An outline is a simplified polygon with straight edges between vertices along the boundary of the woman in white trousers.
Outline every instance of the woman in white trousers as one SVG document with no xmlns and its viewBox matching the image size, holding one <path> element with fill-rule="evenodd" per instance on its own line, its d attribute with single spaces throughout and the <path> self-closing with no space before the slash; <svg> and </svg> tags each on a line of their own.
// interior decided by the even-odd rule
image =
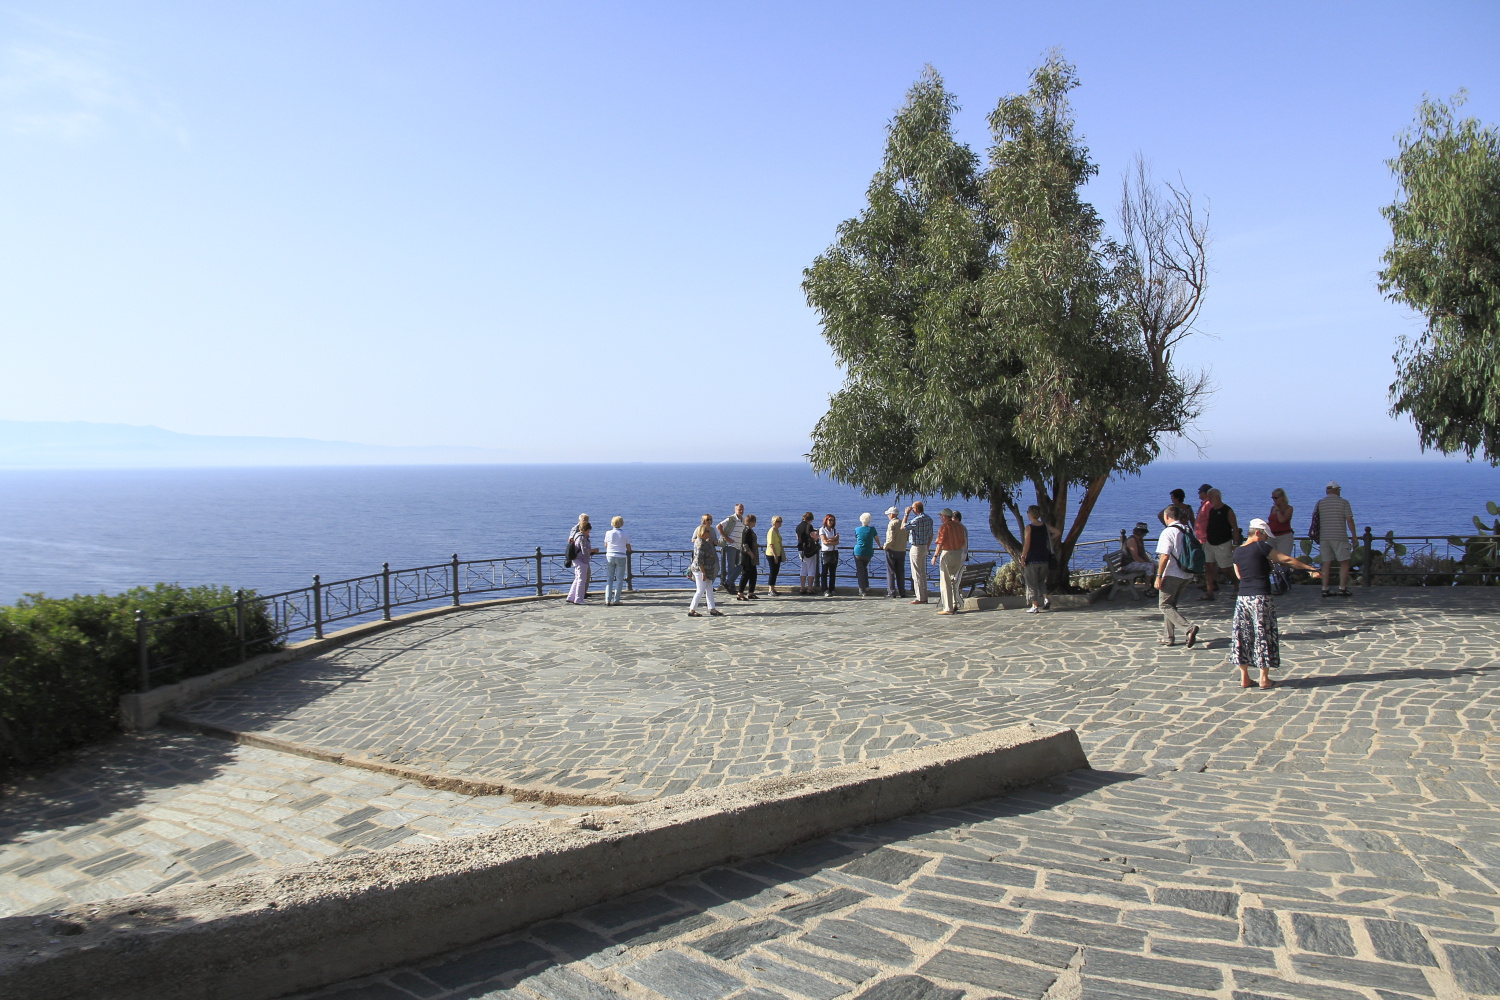
<svg viewBox="0 0 1500 1000">
<path fill-rule="evenodd" d="M 687 613 L 688 617 L 702 617 L 696 609 L 701 599 L 706 599 L 708 613 L 712 616 L 724 615 L 715 606 L 714 585 L 719 572 L 717 548 L 713 539 L 712 515 L 704 514 L 698 527 L 693 534 L 693 558 L 689 568 L 690 577 L 694 582 L 696 588 Z"/>
</svg>

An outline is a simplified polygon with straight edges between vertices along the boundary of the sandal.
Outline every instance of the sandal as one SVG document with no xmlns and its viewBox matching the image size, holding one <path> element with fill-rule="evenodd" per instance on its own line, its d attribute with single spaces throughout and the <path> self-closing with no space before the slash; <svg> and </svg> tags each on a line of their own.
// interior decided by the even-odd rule
<svg viewBox="0 0 1500 1000">
<path fill-rule="evenodd" d="M 724 613 L 720 611 L 716 608 L 710 609 L 709 614 L 711 616 L 724 616 Z"/>
<path fill-rule="evenodd" d="M 1266 690 L 1276 688 L 1278 685 L 1273 681 L 1269 681 L 1259 684 L 1259 686 L 1262 690 Z"/>
<path fill-rule="evenodd" d="M 1341 589 L 1337 591 L 1337 596 L 1342 597 L 1352 597 L 1352 592 L 1345 588 L 1341 588 Z"/>
<path fill-rule="evenodd" d="M 686 613 L 688 617 L 703 617 L 700 613 L 694 610 L 691 610 Z"/>
</svg>

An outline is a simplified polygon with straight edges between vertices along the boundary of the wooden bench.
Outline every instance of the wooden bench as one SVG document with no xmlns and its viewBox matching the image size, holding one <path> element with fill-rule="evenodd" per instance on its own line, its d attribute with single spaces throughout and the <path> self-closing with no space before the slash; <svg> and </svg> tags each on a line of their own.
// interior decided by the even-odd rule
<svg viewBox="0 0 1500 1000">
<path fill-rule="evenodd" d="M 1122 587 L 1132 600 L 1140 600 L 1140 595 L 1136 592 L 1134 584 L 1137 579 L 1150 579 L 1152 574 L 1148 571 L 1128 568 L 1129 564 L 1127 555 L 1122 549 L 1104 555 L 1104 566 L 1111 576 L 1111 583 L 1107 598 L 1113 600 Z"/>
<path fill-rule="evenodd" d="M 963 568 L 963 572 L 958 586 L 961 593 L 966 586 L 968 589 L 968 596 L 973 596 L 973 592 L 979 585 L 988 583 L 994 572 L 996 562 L 992 561 L 982 563 L 966 564 Z"/>
</svg>

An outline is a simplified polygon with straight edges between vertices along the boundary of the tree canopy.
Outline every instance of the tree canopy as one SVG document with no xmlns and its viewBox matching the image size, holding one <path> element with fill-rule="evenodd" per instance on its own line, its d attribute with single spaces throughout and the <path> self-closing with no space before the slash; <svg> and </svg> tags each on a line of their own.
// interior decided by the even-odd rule
<svg viewBox="0 0 1500 1000">
<path fill-rule="evenodd" d="M 1158 435 L 1182 430 L 1195 413 L 1205 383 L 1173 368 L 1173 351 L 1196 315 L 1206 269 L 1206 235 L 1186 196 L 1141 202 L 1141 189 L 1155 196 L 1142 169 L 1137 190 L 1127 185 L 1125 202 L 1136 225 L 1123 241 L 1106 240 L 1103 221 L 1078 191 L 1098 170 L 1077 137 L 1067 95 L 1078 83 L 1073 67 L 1054 52 L 1034 71 L 1028 92 L 1003 98 L 988 118 L 993 140 L 986 165 L 953 135 L 956 101 L 929 67 L 888 127 L 884 162 L 869 186 L 865 210 L 839 226 L 836 242 L 805 271 L 803 289 L 847 378 L 814 430 L 810 459 L 816 469 L 873 493 L 935 494 L 989 500 L 991 532 L 1012 555 L 1020 552 L 1022 485 L 1030 486 L 1049 526 L 1066 531 L 1058 576 L 1065 581 L 1067 561 L 1097 496 L 1112 473 L 1136 471 L 1158 454 Z M 1085 487 L 1077 517 L 1066 526 L 1068 491 Z M 1185 272 L 1197 285 L 1184 292 Z"/>
<path fill-rule="evenodd" d="M 1422 447 L 1481 456 L 1500 465 L 1500 134 L 1472 118 L 1456 118 L 1465 96 L 1461 93 L 1450 102 L 1423 100 L 1413 125 L 1398 137 L 1399 154 L 1388 162 L 1399 184 L 1398 200 L 1381 210 L 1392 226 L 1392 241 L 1385 254 L 1378 287 L 1392 300 L 1406 304 L 1426 317 L 1425 330 L 1416 338 L 1401 338 L 1396 354 L 1397 378 L 1390 388 L 1393 414 L 1408 413 L 1417 427 Z"/>
</svg>

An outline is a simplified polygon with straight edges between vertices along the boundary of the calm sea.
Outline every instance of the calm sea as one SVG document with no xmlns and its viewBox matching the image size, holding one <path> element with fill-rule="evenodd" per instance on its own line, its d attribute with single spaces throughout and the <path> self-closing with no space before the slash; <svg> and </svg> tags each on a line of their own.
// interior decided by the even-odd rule
<svg viewBox="0 0 1500 1000">
<path fill-rule="evenodd" d="M 793 524 L 802 511 L 831 512 L 851 528 L 862 511 L 873 511 L 877 525 L 894 497 L 871 498 L 816 476 L 803 464 L 275 468 L 123 471 L 0 471 L 0 603 L 11 603 L 25 593 L 111 592 L 160 581 L 225 584 L 268 592 L 306 585 L 316 572 L 326 581 L 379 570 L 382 561 L 398 568 L 444 561 L 457 551 L 463 559 L 530 553 L 536 545 L 559 552 L 579 512 L 588 512 L 598 526 L 621 514 L 636 548 L 684 548 L 700 513 L 722 517 L 740 500 L 765 523 L 777 512 Z M 1107 538 L 1154 514 L 1174 486 L 1193 494 L 1202 481 L 1219 486 L 1243 519 L 1265 515 L 1272 487 L 1284 487 L 1297 510 L 1294 523 L 1301 533 L 1328 478 L 1338 478 L 1361 526 L 1403 534 L 1446 534 L 1473 529 L 1469 518 L 1500 497 L 1500 472 L 1485 466 L 1444 463 L 1276 464 L 1161 463 L 1105 487 L 1083 538 Z M 972 548 L 987 548 L 987 505 L 956 501 L 973 533 Z"/>
</svg>

